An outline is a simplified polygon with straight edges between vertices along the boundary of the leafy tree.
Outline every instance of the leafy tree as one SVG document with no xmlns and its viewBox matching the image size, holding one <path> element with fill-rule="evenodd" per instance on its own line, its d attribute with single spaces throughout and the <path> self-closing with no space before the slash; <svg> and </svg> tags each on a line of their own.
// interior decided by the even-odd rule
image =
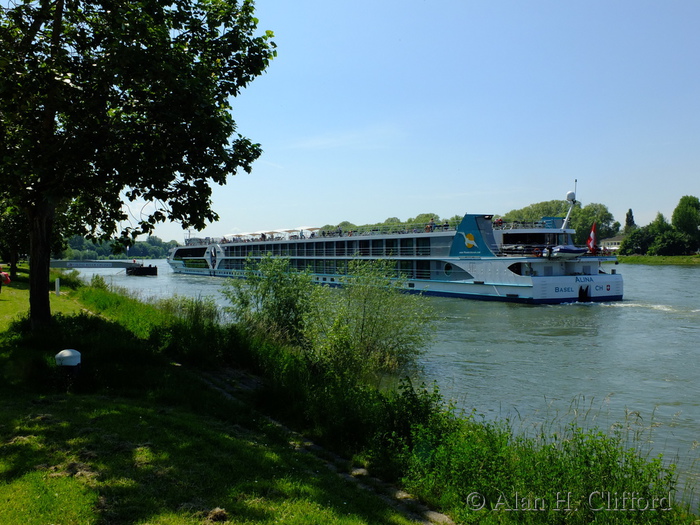
<svg viewBox="0 0 700 525">
<path fill-rule="evenodd" d="M 159 257 L 161 253 L 160 249 L 145 242 L 137 242 L 130 246 L 127 253 L 129 258 L 155 258 Z"/>
<path fill-rule="evenodd" d="M 671 221 L 672 224 L 675 229 L 686 234 L 691 244 L 691 251 L 700 248 L 700 199 L 693 196 L 683 196 L 674 210 Z"/>
<path fill-rule="evenodd" d="M 449 222 L 450 227 L 454 228 L 458 226 L 461 222 L 463 218 L 464 217 L 460 215 L 456 215 L 448 219 L 448 224 Z"/>
<path fill-rule="evenodd" d="M 675 230 L 666 231 L 655 237 L 647 252 L 648 255 L 665 255 L 669 256 L 690 254 L 693 250 L 693 242 L 686 233 Z"/>
<path fill-rule="evenodd" d="M 337 226 L 341 228 L 343 232 L 345 232 L 357 229 L 357 225 L 354 224 L 348 221 L 344 221 L 342 222 Z"/>
<path fill-rule="evenodd" d="M 332 225 L 330 224 L 326 224 L 320 228 L 320 232 L 321 231 L 331 232 L 337 230 L 337 226 Z"/>
<path fill-rule="evenodd" d="M 670 232 L 673 228 L 664 215 L 660 212 L 658 212 L 654 220 L 648 226 L 650 234 L 654 237 L 662 235 L 663 233 Z"/>
<path fill-rule="evenodd" d="M 633 214 L 632 209 L 629 209 L 626 215 L 624 231 L 625 235 L 629 233 L 637 227 L 635 223 Z"/>
<path fill-rule="evenodd" d="M 105 241 L 97 242 L 78 235 L 74 235 L 66 240 L 66 247 L 62 252 L 59 257 L 65 259 L 100 259 L 123 258 L 127 257 L 134 258 L 165 258 L 172 247 L 177 246 L 177 242 L 173 240 L 166 243 L 156 236 L 149 236 L 146 241 L 139 241 L 135 242 L 128 248 L 128 252 L 124 250 L 115 252 L 114 247 L 111 242 Z"/>
<path fill-rule="evenodd" d="M 86 236 L 102 240 L 117 234 L 126 245 L 138 234 L 151 232 L 159 221 L 180 221 L 184 227 L 200 229 L 218 216 L 211 208 L 211 183 L 222 184 L 240 169 L 249 171 L 261 148 L 236 132 L 230 100 L 263 71 L 275 53 L 271 31 L 257 37 L 252 0 L 188 0 L 168 1 L 62 0 L 38 2 L 27 0 L 0 9 L 0 157 L 5 178 L 1 196 L 27 214 L 30 245 L 30 319 L 34 329 L 50 322 L 48 271 L 55 224 L 62 217 L 70 217 Z M 137 201 L 154 202 L 153 210 L 130 225 L 122 204 Z"/>
<path fill-rule="evenodd" d="M 424 227 L 425 225 L 429 224 L 431 220 L 437 225 L 441 222 L 439 214 L 431 213 L 421 213 L 415 217 L 407 220 L 407 226 L 418 228 Z"/>
<path fill-rule="evenodd" d="M 605 205 L 596 203 L 591 203 L 583 207 L 577 200 L 571 215 L 571 225 L 576 231 L 575 244 L 583 245 L 588 237 L 593 223 L 597 224 L 598 237 L 602 239 L 616 235 L 619 231 L 620 225 L 614 218 Z M 503 219 L 507 221 L 519 220 L 529 222 L 539 221 L 542 217 L 565 217 L 568 212 L 570 204 L 565 200 L 552 200 L 533 204 L 518 210 L 513 210 L 504 215 Z"/>
<path fill-rule="evenodd" d="M 513 221 L 517 220 L 521 221 L 532 222 L 538 221 L 543 217 L 564 217 L 568 211 L 569 207 L 568 201 L 564 200 L 551 200 L 533 204 L 521 209 L 511 210 L 502 217 L 506 221 Z M 580 207 L 580 203 L 578 201 L 575 206 Z"/>
<path fill-rule="evenodd" d="M 28 224 L 25 216 L 14 206 L 3 206 L 4 209 L 0 213 L 0 231 L 3 233 L 0 236 L 0 252 L 3 261 L 9 262 L 10 278 L 15 279 L 17 275 L 17 265 L 21 256 L 26 256 L 29 246 L 27 240 L 27 236 Z"/>
<path fill-rule="evenodd" d="M 670 233 L 673 229 L 662 213 L 657 213 L 656 218 L 648 225 L 632 230 L 622 242 L 619 252 L 622 255 L 647 255 L 651 247 L 654 243 L 656 239 L 666 234 Z M 660 246 L 654 250 L 664 250 L 667 248 L 663 248 Z M 665 247 L 669 243 L 664 243 Z"/>
<path fill-rule="evenodd" d="M 574 243 L 578 245 L 582 245 L 586 242 L 593 224 L 596 223 L 598 239 L 603 239 L 615 236 L 619 232 L 620 224 L 614 220 L 614 216 L 610 213 L 605 205 L 596 203 L 591 203 L 581 208 L 575 208 L 572 213 L 571 224 L 576 231 Z"/>
<path fill-rule="evenodd" d="M 643 255 L 647 254 L 649 248 L 655 239 L 647 225 L 633 230 L 623 239 L 618 252 L 622 255 Z"/>
<path fill-rule="evenodd" d="M 70 249 L 75 250 L 84 250 L 89 249 L 90 245 L 89 241 L 83 237 L 79 235 L 73 235 L 67 240 L 67 244 Z"/>
</svg>

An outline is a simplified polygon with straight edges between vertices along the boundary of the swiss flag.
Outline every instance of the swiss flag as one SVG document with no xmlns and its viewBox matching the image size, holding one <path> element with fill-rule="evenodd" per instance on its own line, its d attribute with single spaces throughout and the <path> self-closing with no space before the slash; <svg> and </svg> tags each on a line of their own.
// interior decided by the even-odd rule
<svg viewBox="0 0 700 525">
<path fill-rule="evenodd" d="M 591 253 L 595 254 L 597 250 L 596 243 L 596 223 L 594 222 L 588 239 L 586 243 Z"/>
</svg>

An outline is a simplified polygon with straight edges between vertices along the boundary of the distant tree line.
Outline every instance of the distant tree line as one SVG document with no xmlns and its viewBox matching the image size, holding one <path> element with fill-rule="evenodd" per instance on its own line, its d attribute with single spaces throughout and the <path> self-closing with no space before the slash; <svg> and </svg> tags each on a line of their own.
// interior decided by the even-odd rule
<svg viewBox="0 0 700 525">
<path fill-rule="evenodd" d="M 593 223 L 597 223 L 598 238 L 612 237 L 620 231 L 621 224 L 616 221 L 605 205 L 594 203 L 581 207 L 581 203 L 576 202 L 571 218 L 571 225 L 577 232 L 574 242 L 583 245 L 586 241 Z M 374 224 L 356 225 L 345 220 L 337 225 L 326 225 L 321 228 L 321 232 L 332 232 L 340 228 L 343 232 L 356 231 L 366 231 L 375 229 L 384 230 L 421 230 L 432 221 L 437 226 L 447 224 L 452 230 L 459 225 L 464 216 L 460 215 L 442 218 L 438 213 L 422 213 L 403 221 L 395 217 L 391 217 L 382 222 Z M 569 202 L 565 200 L 553 200 L 534 204 L 518 210 L 513 210 L 503 215 L 494 215 L 494 218 L 501 218 L 506 221 L 515 221 L 536 222 L 545 217 L 564 217 L 569 209 Z"/>
<path fill-rule="evenodd" d="M 143 259 L 159 259 L 166 258 L 170 249 L 178 245 L 176 241 L 165 242 L 157 236 L 150 236 L 144 241 L 137 241 L 127 249 L 119 248 L 115 252 L 113 243 L 107 241 L 101 242 L 94 242 L 78 235 L 74 235 L 67 240 L 66 247 L 59 253 L 59 258 L 72 260 L 101 259 L 122 259 L 126 258 Z"/>
<path fill-rule="evenodd" d="M 685 255 L 697 252 L 700 248 L 700 200 L 693 196 L 683 196 L 675 209 L 670 223 L 660 212 L 650 225 L 640 227 L 635 224 L 633 213 L 631 209 L 627 212 L 624 229 L 606 206 L 599 203 L 590 203 L 584 206 L 576 201 L 571 216 L 571 227 L 576 230 L 574 244 L 585 245 L 594 222 L 596 226 L 598 240 L 614 237 L 621 233 L 625 235 L 619 253 L 623 255 Z M 404 221 L 393 216 L 380 223 L 359 225 L 344 221 L 337 225 L 328 224 L 321 228 L 320 232 L 333 232 L 340 228 L 343 232 L 377 230 L 420 230 L 432 221 L 437 225 L 447 224 L 453 229 L 463 220 L 460 214 L 449 218 L 442 218 L 437 213 L 422 213 Z M 545 217 L 565 217 L 569 208 L 569 202 L 565 200 L 552 200 L 533 204 L 520 209 L 512 210 L 503 215 L 495 215 L 494 218 L 500 218 L 507 222 L 512 221 L 536 222 Z"/>
<path fill-rule="evenodd" d="M 597 238 L 602 239 L 612 237 L 619 233 L 621 226 L 619 222 L 615 221 L 614 216 L 604 204 L 592 203 L 582 206 L 581 202 L 576 201 L 570 219 L 572 228 L 576 230 L 573 242 L 577 245 L 584 245 L 590 234 L 590 230 L 595 222 L 597 231 Z M 569 209 L 570 203 L 566 200 L 551 200 L 530 205 L 524 208 L 510 211 L 501 217 L 504 221 L 517 221 L 535 222 L 545 217 L 565 217 Z"/>
<path fill-rule="evenodd" d="M 407 231 L 417 229 L 421 231 L 432 221 L 435 225 L 442 225 L 446 223 L 453 229 L 458 226 L 462 219 L 462 215 L 456 215 L 449 218 L 441 218 L 439 214 L 433 213 L 422 213 L 403 221 L 396 217 L 390 217 L 382 222 L 361 225 L 357 225 L 348 221 L 344 221 L 336 225 L 327 224 L 320 228 L 319 232 L 335 232 L 339 228 L 345 233 L 355 231 L 369 231 L 373 230 L 392 231 Z"/>
<path fill-rule="evenodd" d="M 626 236 L 621 245 L 619 253 L 623 255 L 686 255 L 698 252 L 700 248 L 700 200 L 694 196 L 683 196 L 674 210 L 670 223 L 662 213 L 658 213 L 654 221 L 645 226 L 637 227 L 630 218 L 633 211 L 628 211 L 628 219 L 625 229 Z"/>
</svg>

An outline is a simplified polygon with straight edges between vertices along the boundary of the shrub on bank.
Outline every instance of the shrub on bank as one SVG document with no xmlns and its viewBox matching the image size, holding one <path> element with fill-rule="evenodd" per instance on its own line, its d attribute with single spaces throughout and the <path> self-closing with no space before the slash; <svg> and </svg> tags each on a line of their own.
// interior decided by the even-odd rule
<svg viewBox="0 0 700 525">
<path fill-rule="evenodd" d="M 460 521 L 467 522 L 476 519 L 490 519 L 507 514 L 515 522 L 589 523 L 687 523 L 682 507 L 673 497 L 677 477 L 673 467 L 664 468 L 659 457 L 649 460 L 633 449 L 625 448 L 620 435 L 609 435 L 597 429 L 585 429 L 573 424 L 558 434 L 539 439 L 518 436 L 506 422 L 478 423 L 468 418 L 460 421 L 459 427 L 439 441 L 435 439 L 430 429 L 418 428 L 415 435 L 416 445 L 410 453 L 404 481 L 408 489 L 434 505 L 447 509 Z"/>
<path fill-rule="evenodd" d="M 292 348 L 259 343 L 254 355 L 269 386 L 258 400 L 264 410 L 294 426 L 325 446 L 360 461 L 375 474 L 401 483 L 410 492 L 454 517 L 461 523 L 624 523 L 691 523 L 687 507 L 674 499 L 678 477 L 673 466 L 664 466 L 660 458 L 648 458 L 640 451 L 639 443 L 629 443 L 620 432 L 607 433 L 595 428 L 583 428 L 573 424 L 560 430 L 534 437 L 521 436 L 506 422 L 479 421 L 473 416 L 460 415 L 444 401 L 436 388 L 417 387 L 406 380 L 397 389 L 381 391 L 375 387 L 317 365 L 314 369 Z"/>
</svg>

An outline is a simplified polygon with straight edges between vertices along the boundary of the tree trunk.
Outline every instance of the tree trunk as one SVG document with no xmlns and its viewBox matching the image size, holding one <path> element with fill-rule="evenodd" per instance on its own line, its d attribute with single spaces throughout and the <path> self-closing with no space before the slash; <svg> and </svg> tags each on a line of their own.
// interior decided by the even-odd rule
<svg viewBox="0 0 700 525">
<path fill-rule="evenodd" d="M 17 278 L 17 273 L 19 258 L 19 250 L 17 247 L 16 243 L 12 243 L 10 249 L 10 257 L 9 261 L 10 267 L 10 272 L 9 274 L 11 279 L 14 280 Z"/>
<path fill-rule="evenodd" d="M 10 264 L 10 279 L 14 280 L 17 279 L 17 264 L 19 261 L 19 248 L 17 248 L 17 243 L 11 240 L 8 244 L 9 249 L 8 251 L 10 258 L 7 262 Z"/>
<path fill-rule="evenodd" d="M 30 224 L 30 246 L 29 255 L 30 273 L 29 277 L 30 283 L 30 323 L 33 331 L 44 329 L 51 323 L 51 314 L 49 296 L 49 273 L 54 210 L 48 203 L 41 203 L 31 208 L 29 216 Z"/>
</svg>

